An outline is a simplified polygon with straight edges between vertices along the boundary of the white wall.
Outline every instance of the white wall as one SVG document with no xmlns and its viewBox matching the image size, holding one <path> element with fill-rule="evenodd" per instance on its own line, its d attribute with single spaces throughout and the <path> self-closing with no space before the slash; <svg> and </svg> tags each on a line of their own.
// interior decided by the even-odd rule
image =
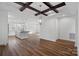
<svg viewBox="0 0 79 59">
<path fill-rule="evenodd" d="M 24 20 L 25 19 L 20 18 L 20 19 L 16 17 L 15 19 L 13 15 L 10 15 L 13 17 L 9 17 L 8 21 L 9 25 L 9 36 L 14 35 L 15 35 L 15 31 L 19 31 L 24 27 L 24 30 L 27 31 L 35 32 L 39 33 L 40 31 L 40 25 L 38 19 L 39 18 L 33 18 L 31 17 Z M 20 26 L 20 28 L 17 26 L 16 26 L 18 23 L 19 25 L 24 24 L 24 25 L 25 26 Z"/>
<path fill-rule="evenodd" d="M 9 24 L 8 26 L 9 30 L 8 28 L 9 31 L 9 34 L 7 35 L 11 36 L 15 35 L 15 24 L 11 23 L 13 24 Z"/>
<path fill-rule="evenodd" d="M 57 18 L 51 17 L 52 18 L 48 18 L 42 19 L 42 24 L 40 26 L 40 32 L 41 38 L 49 40 L 54 41 L 57 39 L 58 39 L 58 35 L 57 24 L 58 20 L 57 22 Z"/>
<path fill-rule="evenodd" d="M 8 17 L 6 16 L 9 14 L 5 11 L 0 11 L 0 45 L 6 45 L 8 41 Z"/>
<path fill-rule="evenodd" d="M 25 22 L 25 28 L 23 28 L 27 31 L 35 32 L 39 33 L 40 32 L 40 28 L 39 19 L 32 18 L 28 18 Z"/>
<path fill-rule="evenodd" d="M 73 17 L 64 17 L 60 19 L 59 20 L 59 38 L 62 39 L 74 41 L 76 39 L 74 38 L 70 38 L 70 33 L 72 33 L 76 34 L 75 27 L 76 19 Z M 74 35 L 74 37 L 75 37 L 75 36 Z"/>
<path fill-rule="evenodd" d="M 45 19 L 47 18 L 43 19 L 42 20 L 42 25 L 40 26 L 41 38 L 42 38 L 54 41 L 58 39 L 63 39 L 68 40 L 75 41 L 76 38 L 74 36 L 74 39 L 71 39 L 70 37 L 70 33 L 72 33 L 76 34 L 75 25 L 76 27 L 75 23 L 76 21 L 75 17 L 65 17 L 59 18 L 51 17 L 49 18 Z"/>
<path fill-rule="evenodd" d="M 8 14 L 8 18 L 9 30 L 9 35 L 12 36 L 10 35 L 15 35 L 15 31 L 17 27 L 16 28 L 16 24 L 20 24 L 24 23 L 24 21 L 23 16 L 22 18 L 18 18 L 22 16 L 20 16 L 15 15 L 18 14 L 14 12 L 10 13 L 9 11 Z M 14 13 L 15 14 L 11 14 L 13 13 Z"/>
<path fill-rule="evenodd" d="M 79 55 L 79 3 L 78 5 L 78 18 L 76 24 L 77 22 L 77 40 L 76 41 L 77 45 L 78 57 Z"/>
</svg>

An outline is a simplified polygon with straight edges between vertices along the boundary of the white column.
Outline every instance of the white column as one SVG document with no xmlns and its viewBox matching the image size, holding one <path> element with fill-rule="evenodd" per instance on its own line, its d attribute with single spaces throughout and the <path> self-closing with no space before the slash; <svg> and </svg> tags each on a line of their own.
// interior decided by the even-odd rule
<svg viewBox="0 0 79 59">
<path fill-rule="evenodd" d="M 8 41 L 8 12 L 0 10 L 0 45 L 6 45 Z"/>
</svg>

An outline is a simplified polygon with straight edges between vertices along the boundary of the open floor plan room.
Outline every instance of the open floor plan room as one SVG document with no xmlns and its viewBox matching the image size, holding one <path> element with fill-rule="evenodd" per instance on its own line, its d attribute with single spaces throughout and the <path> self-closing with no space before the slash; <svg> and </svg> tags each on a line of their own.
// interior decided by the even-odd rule
<svg viewBox="0 0 79 59">
<path fill-rule="evenodd" d="M 78 29 L 79 22 L 77 18 L 78 18 L 78 9 L 79 11 L 78 7 L 79 3 L 77 2 L 0 2 L 0 28 L 1 26 L 0 31 L 0 56 L 78 56 L 79 54 L 79 39 L 78 41 L 79 37 L 77 36 L 79 36 Z"/>
</svg>

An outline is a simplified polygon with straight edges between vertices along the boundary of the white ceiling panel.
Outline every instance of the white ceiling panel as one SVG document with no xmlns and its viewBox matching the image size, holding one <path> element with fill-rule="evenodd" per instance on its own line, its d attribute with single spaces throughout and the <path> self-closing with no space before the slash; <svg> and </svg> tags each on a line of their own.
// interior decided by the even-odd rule
<svg viewBox="0 0 79 59">
<path fill-rule="evenodd" d="M 44 9 L 50 8 L 41 2 L 34 2 L 34 3 L 29 6 L 31 6 L 41 11 L 46 10 Z M 41 7 L 40 8 L 40 6 L 41 6 Z"/>
</svg>

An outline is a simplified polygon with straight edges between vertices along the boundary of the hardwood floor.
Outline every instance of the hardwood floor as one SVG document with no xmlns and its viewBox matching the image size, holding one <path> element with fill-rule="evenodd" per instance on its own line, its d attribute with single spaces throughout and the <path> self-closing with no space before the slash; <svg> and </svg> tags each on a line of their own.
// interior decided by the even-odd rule
<svg viewBox="0 0 79 59">
<path fill-rule="evenodd" d="M 71 44 L 67 44 L 67 45 L 64 43 L 62 42 L 65 42 L 65 41 L 58 40 L 55 42 L 42 39 L 40 39 L 39 44 L 37 43 L 33 43 L 38 41 L 35 40 L 34 42 L 30 42 L 30 40 L 28 39 L 24 39 L 22 40 L 15 37 L 9 37 L 9 42 L 8 46 L 4 47 L 4 49 L 2 53 L 1 51 L 2 54 L 0 55 L 7 56 L 77 56 L 77 51 L 73 44 L 75 43 L 73 42 L 71 42 Z M 68 43 L 70 42 L 68 41 L 66 41 Z"/>
<path fill-rule="evenodd" d="M 0 55 L 1 57 L 4 50 L 5 46 L 4 45 L 0 45 Z"/>
</svg>

